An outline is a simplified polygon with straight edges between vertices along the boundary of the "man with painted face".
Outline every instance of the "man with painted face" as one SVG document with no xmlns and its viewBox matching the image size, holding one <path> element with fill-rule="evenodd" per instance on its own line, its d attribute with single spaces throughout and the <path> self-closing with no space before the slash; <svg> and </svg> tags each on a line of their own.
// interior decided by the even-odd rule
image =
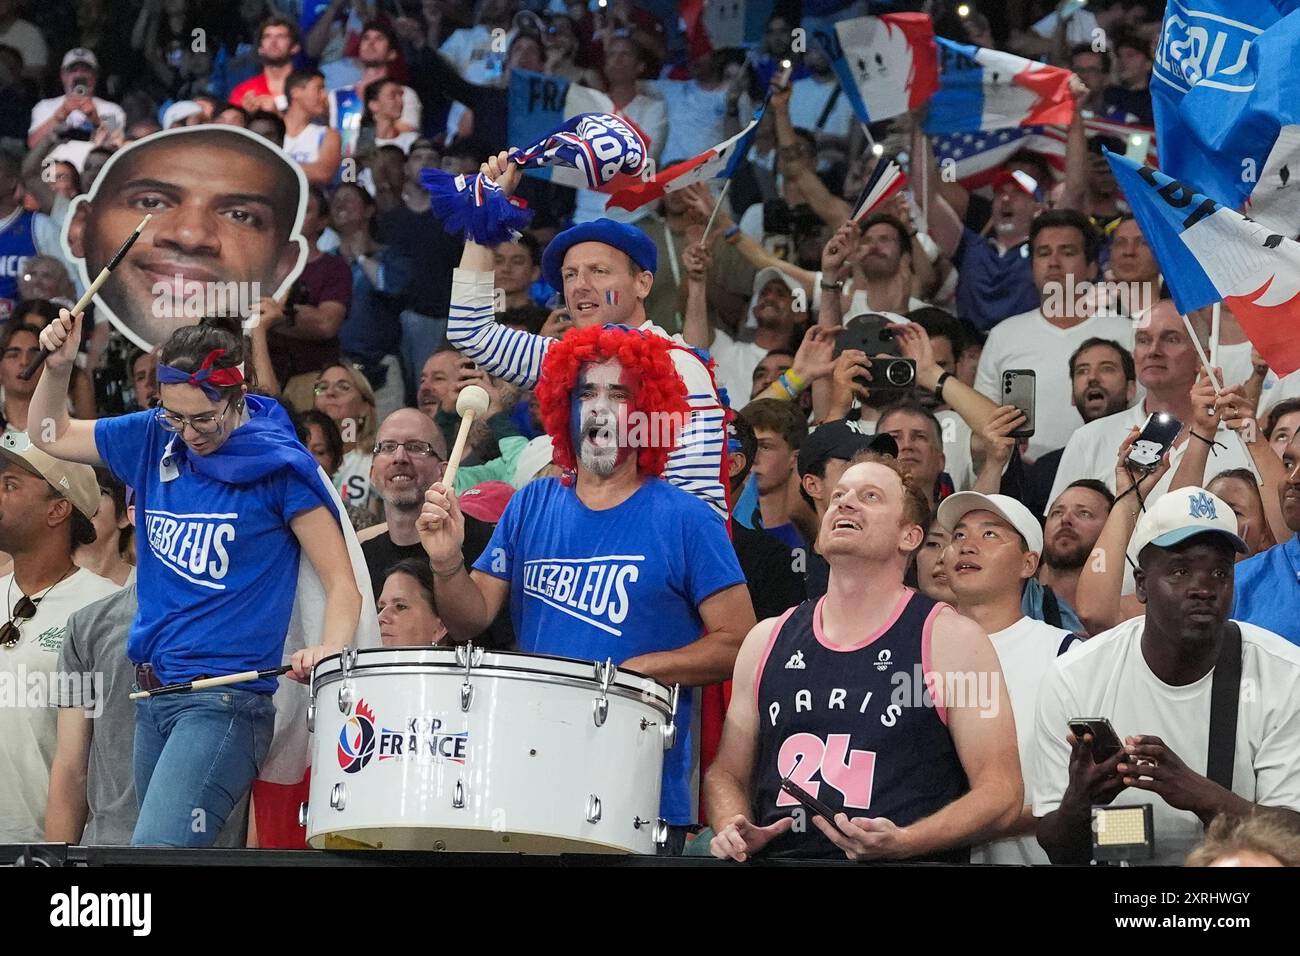
<svg viewBox="0 0 1300 956">
<path fill-rule="evenodd" d="M 655 244 L 637 228 L 604 218 L 572 227 L 556 236 L 547 246 L 541 262 L 545 281 L 562 291 L 576 330 L 607 324 L 637 327 L 667 340 L 668 333 L 647 321 L 644 304 L 653 284 L 657 260 Z M 496 324 L 494 311 L 493 250 L 467 237 L 460 265 L 454 272 L 447 340 L 492 375 L 528 389 L 537 384 L 546 354 L 558 341 Z M 710 369 L 680 336 L 673 336 L 670 358 L 685 389 L 691 420 L 668 459 L 664 478 L 708 503 L 717 517 L 725 520 L 728 513 L 723 466 L 725 413 Z M 503 151 L 481 166 L 480 174 L 495 181 L 507 196 L 513 193 L 522 173 Z"/>
<path fill-rule="evenodd" d="M 755 620 L 744 578 L 722 524 L 711 518 L 708 506 L 660 479 L 676 435 L 691 416 L 684 387 L 673 365 L 674 345 L 655 333 L 606 325 L 571 331 L 548 351 L 537 390 L 541 419 L 554 444 L 554 460 L 567 474 L 531 481 L 512 497 L 484 553 L 468 571 L 462 553 L 464 518 L 455 497 L 440 480 L 428 489 L 417 528 L 435 574 L 435 601 L 452 641 L 462 642 L 482 631 L 508 601 L 520 651 L 600 661 L 610 658 L 621 667 L 689 688 L 727 680 L 742 639 Z M 694 823 L 691 795 L 695 731 L 686 729 L 665 759 L 660 815 L 674 828 Z M 690 729 L 694 704 L 691 693 L 682 693 L 676 726 Z M 675 843 L 684 843 L 684 830 L 674 832 Z"/>
</svg>

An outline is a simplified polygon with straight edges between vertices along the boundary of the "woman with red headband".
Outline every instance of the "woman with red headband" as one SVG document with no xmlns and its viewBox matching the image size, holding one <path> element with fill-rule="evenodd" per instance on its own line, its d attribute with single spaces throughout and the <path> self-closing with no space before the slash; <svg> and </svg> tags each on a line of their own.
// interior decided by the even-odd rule
<svg viewBox="0 0 1300 956">
<path fill-rule="evenodd" d="M 356 629 L 362 602 L 332 493 L 279 404 L 249 393 L 243 376 L 244 342 L 238 331 L 211 322 L 177 329 L 159 351 L 159 408 L 93 422 L 68 418 L 65 396 L 80 337 L 81 318 L 63 310 L 40 338 L 50 354 L 31 404 L 34 443 L 59 459 L 106 466 L 136 492 L 139 534 L 138 611 L 127 645 L 140 688 L 280 666 L 294 605 L 300 557 L 305 554 L 325 587 L 323 643 L 295 652 L 291 677 L 305 682 L 316 660 L 342 649 Z M 137 709 L 134 768 L 140 810 L 133 844 L 207 846 L 214 842 L 233 807 L 249 789 L 270 744 L 274 723 L 273 678 L 212 689 L 145 698 Z"/>
</svg>

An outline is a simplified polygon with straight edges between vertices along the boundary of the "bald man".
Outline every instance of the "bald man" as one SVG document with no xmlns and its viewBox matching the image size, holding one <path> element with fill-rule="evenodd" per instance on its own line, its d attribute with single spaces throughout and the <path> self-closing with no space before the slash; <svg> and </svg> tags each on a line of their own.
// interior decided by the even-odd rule
<svg viewBox="0 0 1300 956">
<path fill-rule="evenodd" d="M 417 409 L 403 408 L 393 412 L 381 423 L 376 439 L 371 475 L 372 486 L 382 498 L 387 526 L 385 531 L 363 542 L 362 547 L 375 595 L 380 594 L 387 571 L 396 563 L 407 557 L 428 560 L 415 527 L 423 501 L 424 490 L 443 476 L 448 452 L 444 436 L 432 419 Z M 490 540 L 494 526 L 466 514 L 463 553 L 467 566 L 478 558 Z M 513 632 L 507 615 L 502 615 L 475 644 L 503 647 L 513 643 Z M 473 468 L 462 468 L 460 474 L 472 474 Z"/>
</svg>

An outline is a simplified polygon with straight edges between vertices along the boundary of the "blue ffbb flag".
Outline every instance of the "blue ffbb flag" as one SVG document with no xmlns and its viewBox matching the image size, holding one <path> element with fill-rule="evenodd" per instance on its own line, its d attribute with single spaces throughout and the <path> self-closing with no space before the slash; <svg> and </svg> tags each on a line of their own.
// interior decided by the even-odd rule
<svg viewBox="0 0 1300 956">
<path fill-rule="evenodd" d="M 1245 75 L 1251 46 L 1263 32 L 1281 19 L 1286 6 L 1294 4 L 1294 0 L 1169 0 L 1153 67 L 1151 88 L 1156 134 L 1160 144 L 1161 168 L 1178 178 L 1198 183 L 1205 192 L 1219 201 L 1239 205 L 1249 191 L 1241 193 L 1243 169 L 1215 156 L 1206 142 L 1228 135 L 1229 115 L 1225 99 L 1250 94 L 1253 85 Z M 1210 111 L 1192 129 L 1184 99 L 1197 86 L 1223 94 L 1218 103 L 1202 107 Z M 1292 58 L 1290 53 L 1275 68 L 1282 71 Z"/>
<path fill-rule="evenodd" d="M 1209 195 L 1237 208 L 1245 204 L 1251 217 L 1275 230 L 1295 234 L 1300 207 L 1300 86 L 1289 66 L 1300 46 L 1300 13 L 1290 13 L 1250 41 L 1239 27 L 1235 38 L 1230 27 L 1219 24 L 1224 48 L 1231 51 L 1236 40 L 1244 44 L 1234 56 L 1211 57 L 1203 64 L 1185 57 L 1173 60 L 1194 75 L 1199 71 L 1204 75 L 1183 95 L 1176 119 L 1195 141 L 1175 144 L 1173 155 L 1160 165 L 1170 173 L 1203 183 Z M 1159 83 L 1162 99 L 1172 99 L 1177 88 L 1163 81 Z M 1167 42 L 1177 55 L 1185 49 Z"/>
<path fill-rule="evenodd" d="M 864 17 L 837 22 L 834 26 L 838 41 L 838 54 L 832 62 L 845 94 L 860 120 L 865 123 L 888 119 L 909 111 L 929 100 L 938 87 L 938 62 L 932 21 L 929 15 L 916 12 Z"/>
<path fill-rule="evenodd" d="M 935 37 L 939 58 L 939 89 L 930 102 L 925 127 L 927 134 L 940 135 L 1049 124 L 1068 125 L 1073 117 L 1074 104 L 1069 89 L 1070 71 L 1047 66 L 1010 53 L 953 42 L 942 37 Z"/>
<path fill-rule="evenodd" d="M 1300 244 L 1244 216 L 1155 169 L 1107 151 L 1105 155 L 1155 257 L 1177 308 L 1184 315 L 1222 300 L 1273 371 L 1283 376 L 1300 368 Z"/>
</svg>

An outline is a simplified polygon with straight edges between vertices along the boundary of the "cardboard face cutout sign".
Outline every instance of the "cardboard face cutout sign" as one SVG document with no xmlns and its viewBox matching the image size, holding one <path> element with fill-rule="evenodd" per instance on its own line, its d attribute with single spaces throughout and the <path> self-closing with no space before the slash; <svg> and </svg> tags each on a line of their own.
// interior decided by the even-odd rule
<svg viewBox="0 0 1300 956">
<path fill-rule="evenodd" d="M 133 343 L 146 351 L 162 344 L 175 329 L 217 314 L 247 318 L 258 298 L 284 296 L 304 268 L 309 245 L 301 233 L 309 189 L 303 169 L 270 141 L 240 128 L 222 125 L 204 125 L 158 132 L 128 145 L 108 159 L 89 194 L 77 197 L 70 206 L 62 234 L 63 250 L 76 267 L 82 283 L 87 287 L 148 212 L 153 220 L 94 297 L 98 316 L 105 316 Z"/>
</svg>

